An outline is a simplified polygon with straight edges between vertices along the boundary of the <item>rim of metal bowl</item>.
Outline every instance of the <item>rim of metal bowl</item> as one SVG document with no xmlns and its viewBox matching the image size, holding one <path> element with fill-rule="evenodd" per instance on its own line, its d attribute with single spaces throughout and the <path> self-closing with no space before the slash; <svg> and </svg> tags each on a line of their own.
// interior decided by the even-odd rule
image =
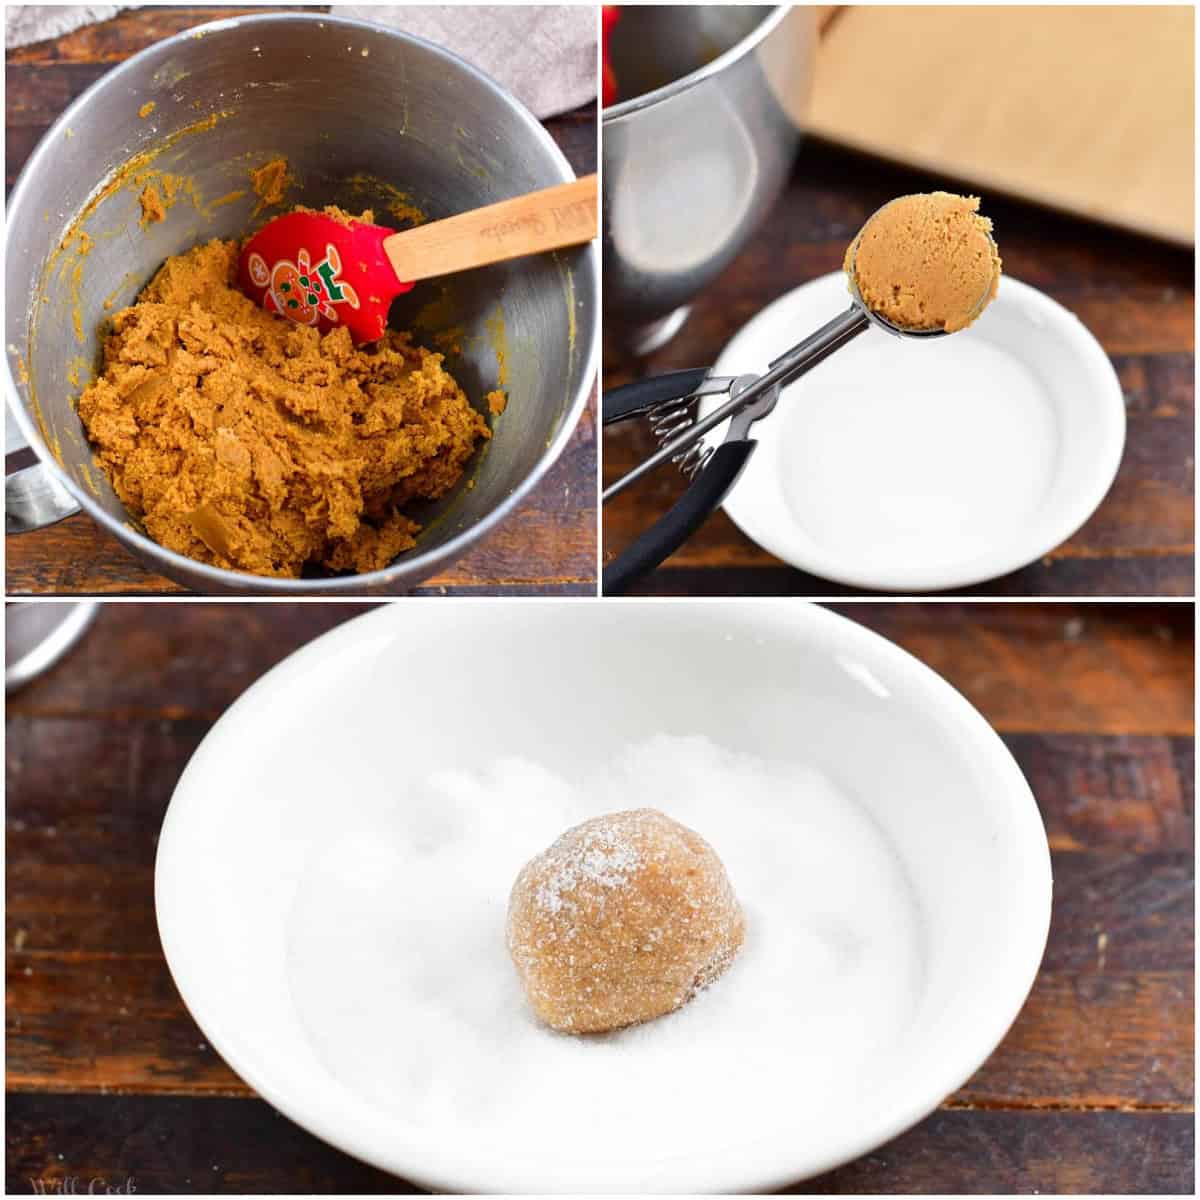
<svg viewBox="0 0 1200 1200">
<path fill-rule="evenodd" d="M 615 122 L 679 95 L 720 72 L 755 49 L 791 12 L 793 5 L 773 5 L 759 24 L 748 34 L 714 59 L 693 71 L 653 90 L 601 109 L 601 123 Z"/>
<path fill-rule="evenodd" d="M 35 601 L 10 602 L 13 608 L 38 607 L 42 612 L 52 609 L 65 614 L 60 622 L 36 644 L 5 665 L 6 694 L 20 690 L 51 669 L 77 645 L 94 622 L 100 611 L 100 601 L 86 600 L 62 604 L 40 604 Z M 6 615 L 6 622 L 12 618 Z"/>
<path fill-rule="evenodd" d="M 166 548 L 111 515 L 65 471 L 46 445 L 39 427 L 23 406 L 8 354 L 4 355 L 4 381 L 8 410 L 41 463 L 55 475 L 92 519 L 123 544 L 131 539 L 142 552 L 212 583 L 219 592 L 259 592 L 292 595 L 383 590 L 405 576 L 405 583 L 414 586 L 460 555 L 507 517 L 549 471 L 571 437 L 586 405 L 597 366 L 599 306 L 593 301 L 593 318 L 587 329 L 586 357 L 578 384 L 564 408 L 564 421 L 529 473 L 498 505 L 470 527 L 422 557 L 418 542 L 417 553 L 407 552 L 385 569 L 357 575 L 285 579 L 217 568 Z M 472 76 L 513 108 L 532 138 L 541 143 L 568 181 L 576 177 L 570 163 L 538 119 L 506 88 L 457 54 L 425 39 L 375 23 L 323 13 L 282 12 L 249 14 L 202 23 L 149 46 L 105 73 L 63 111 L 39 141 L 21 171 L 7 203 L 6 242 L 19 234 L 28 180 L 57 143 L 56 138 L 102 87 L 108 87 L 146 60 L 171 53 L 178 46 L 194 39 L 199 31 L 207 33 L 279 23 L 329 24 L 371 35 L 389 37 L 412 43 Z M 598 250 L 594 241 L 586 249 L 595 279 L 599 278 Z"/>
</svg>

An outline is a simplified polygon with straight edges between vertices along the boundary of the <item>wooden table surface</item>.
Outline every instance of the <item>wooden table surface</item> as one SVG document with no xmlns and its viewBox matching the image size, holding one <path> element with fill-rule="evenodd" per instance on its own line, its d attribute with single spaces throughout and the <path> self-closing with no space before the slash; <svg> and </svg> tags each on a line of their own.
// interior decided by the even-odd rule
<svg viewBox="0 0 1200 1200">
<path fill-rule="evenodd" d="M 596 594 L 596 481 L 597 469 L 596 392 L 561 457 L 523 505 L 496 530 L 452 565 L 414 590 L 415 594 Z M 61 38 L 8 51 L 6 65 L 6 184 L 9 189 L 45 130 L 81 92 L 123 59 L 153 43 L 199 24 L 258 8 L 141 8 Z M 183 589 L 149 570 L 83 513 L 49 528 L 7 539 L 6 594 L 119 595 L 176 593 Z M 545 125 L 578 174 L 596 170 L 596 115 L 592 105 L 547 121 Z"/>
<path fill-rule="evenodd" d="M 1193 619 L 1191 606 L 1192 605 L 840 604 L 838 609 L 912 651 L 957 686 L 997 728 L 1032 783 L 1048 829 L 1056 883 L 1051 933 L 1040 976 L 1015 1026 L 986 1065 L 932 1116 L 888 1146 L 796 1190 L 804 1192 L 1191 1192 L 1194 1175 Z M 7 718 L 7 1189 L 14 1194 L 72 1179 L 120 1185 L 131 1176 L 138 1192 L 390 1192 L 406 1186 L 308 1136 L 251 1093 L 206 1043 L 176 994 L 160 950 L 153 905 L 153 867 L 158 828 L 180 771 L 214 720 L 262 672 L 296 647 L 362 609 L 344 604 L 108 604 L 84 642 L 53 671 L 10 699 Z"/>
<path fill-rule="evenodd" d="M 1192 596 L 1194 589 L 1194 308 L 1193 253 L 990 194 L 984 207 L 997 226 L 1006 272 L 1045 291 L 1080 317 L 1113 360 L 1125 397 L 1128 425 L 1126 450 L 1117 480 L 1101 507 L 1078 533 L 1043 560 L 1017 572 L 957 594 L 1040 596 Z M 891 196 L 944 188 L 949 182 L 810 139 L 802 148 L 786 191 L 753 241 L 696 303 L 680 334 L 658 353 L 638 362 L 619 361 L 606 351 L 603 386 L 612 388 L 646 374 L 711 364 L 734 333 L 771 301 L 809 279 L 839 269 L 846 245 L 871 213 Z M 788 567 L 750 541 L 719 511 L 690 541 L 634 589 L 642 593 L 839 596 L 855 591 Z M 662 467 L 604 508 L 604 558 L 611 558 L 678 498 L 686 483 L 676 470 Z M 604 433 L 603 467 L 606 486 L 657 448 L 644 422 L 627 422 Z"/>
</svg>

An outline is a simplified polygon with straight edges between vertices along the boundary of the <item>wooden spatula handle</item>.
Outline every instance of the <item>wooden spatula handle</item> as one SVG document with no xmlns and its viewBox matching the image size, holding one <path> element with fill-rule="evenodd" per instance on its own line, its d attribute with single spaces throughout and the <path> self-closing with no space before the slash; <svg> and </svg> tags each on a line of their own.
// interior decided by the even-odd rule
<svg viewBox="0 0 1200 1200">
<path fill-rule="evenodd" d="M 597 178 L 594 174 L 569 182 L 394 234 L 383 241 L 383 248 L 399 279 L 406 281 L 417 281 L 527 255 L 590 241 L 598 235 Z"/>
</svg>

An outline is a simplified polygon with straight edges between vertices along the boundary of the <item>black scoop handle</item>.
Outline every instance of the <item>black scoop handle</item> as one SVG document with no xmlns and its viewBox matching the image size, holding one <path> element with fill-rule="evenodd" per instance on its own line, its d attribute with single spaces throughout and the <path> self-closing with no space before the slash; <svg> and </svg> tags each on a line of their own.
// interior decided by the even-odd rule
<svg viewBox="0 0 1200 1200">
<path fill-rule="evenodd" d="M 722 502 L 739 477 L 757 444 L 753 439 L 723 443 L 673 507 L 634 541 L 604 569 L 602 586 L 604 595 L 621 595 L 639 578 L 657 566 L 684 543 L 707 519 Z"/>
<path fill-rule="evenodd" d="M 657 405 L 688 396 L 702 384 L 709 373 L 707 367 L 675 371 L 645 378 L 605 392 L 602 403 L 602 424 L 607 426 L 645 413 Z"/>
</svg>

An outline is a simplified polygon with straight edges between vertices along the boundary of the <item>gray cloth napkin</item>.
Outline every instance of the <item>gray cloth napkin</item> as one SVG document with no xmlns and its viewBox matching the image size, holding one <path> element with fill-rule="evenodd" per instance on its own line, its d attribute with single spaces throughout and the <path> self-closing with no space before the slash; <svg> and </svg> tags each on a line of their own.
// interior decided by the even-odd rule
<svg viewBox="0 0 1200 1200">
<path fill-rule="evenodd" d="M 594 5 L 415 6 L 362 4 L 334 6 L 337 14 L 394 27 L 450 49 L 509 89 L 542 119 L 585 104 L 597 95 L 597 15 Z M 6 44 L 11 47 L 62 36 L 81 26 L 112 18 L 122 6 L 66 6 L 32 5 L 5 8 Z"/>
<path fill-rule="evenodd" d="M 6 47 L 11 48 L 59 37 L 85 25 L 107 21 L 117 14 L 122 6 L 116 5 L 23 5 L 5 7 L 5 35 Z"/>
<path fill-rule="evenodd" d="M 338 4 L 336 13 L 398 28 L 452 50 L 509 89 L 541 119 L 578 107 L 597 96 L 598 11 L 591 5 L 525 6 L 398 6 Z"/>
</svg>

